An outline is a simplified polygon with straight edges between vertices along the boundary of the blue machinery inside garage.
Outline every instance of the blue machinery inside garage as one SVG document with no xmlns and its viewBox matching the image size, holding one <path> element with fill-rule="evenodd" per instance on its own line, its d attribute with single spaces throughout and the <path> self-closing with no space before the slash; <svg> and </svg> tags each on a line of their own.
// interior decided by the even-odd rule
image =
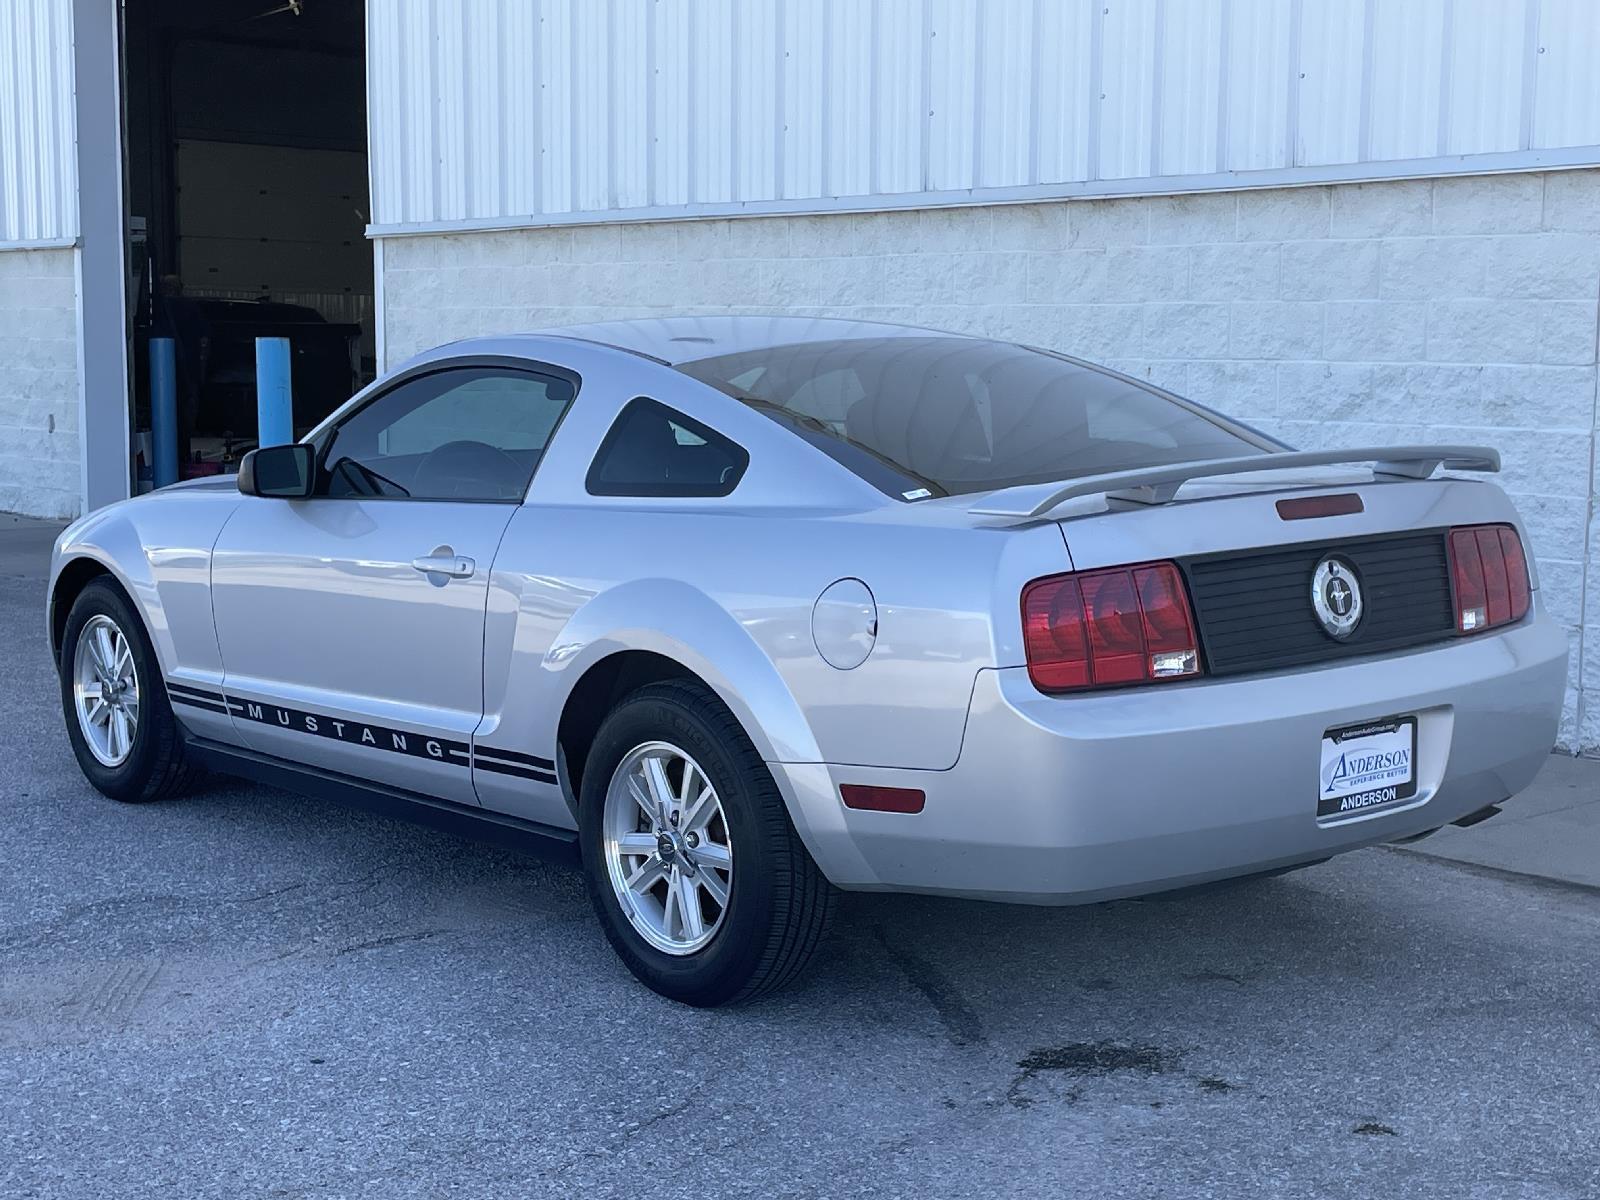
<svg viewBox="0 0 1600 1200">
<path fill-rule="evenodd" d="M 256 341 L 257 446 L 283 445 L 294 441 L 291 361 L 292 343 L 288 337 L 259 337 Z M 152 337 L 149 342 L 151 417 L 150 439 L 153 447 L 153 486 L 162 487 L 178 481 L 179 473 L 175 359 L 175 341 L 168 337 Z"/>
</svg>

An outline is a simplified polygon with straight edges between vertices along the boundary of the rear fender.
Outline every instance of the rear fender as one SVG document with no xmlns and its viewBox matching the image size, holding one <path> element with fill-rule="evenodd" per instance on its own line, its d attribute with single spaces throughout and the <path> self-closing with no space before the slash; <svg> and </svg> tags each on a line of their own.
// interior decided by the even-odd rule
<svg viewBox="0 0 1600 1200">
<path fill-rule="evenodd" d="M 829 878 L 860 878 L 867 869 L 849 841 L 815 734 L 777 668 L 749 630 L 706 594 L 682 581 L 654 577 L 620 584 L 593 596 L 569 617 L 541 656 L 531 648 L 544 640 L 535 636 L 513 653 L 502 712 L 489 716 L 479 738 L 492 738 L 499 729 L 501 745 L 534 742 L 526 748 L 556 759 L 558 726 L 573 690 L 590 669 L 610 656 L 627 651 L 646 651 L 666 657 L 701 679 L 731 711 L 771 770 L 800 837 Z M 489 637 L 494 642 L 496 621 L 492 600 Z M 519 739 L 511 731 L 538 731 Z M 527 622 L 531 615 L 524 609 L 518 619 Z"/>
<path fill-rule="evenodd" d="M 704 681 L 732 711 L 765 761 L 815 762 L 821 759 L 817 741 L 802 711 L 772 661 L 745 628 L 708 596 L 686 583 L 668 579 L 643 579 L 618 585 L 596 596 L 569 619 L 538 666 L 548 684 L 538 690 L 553 699 L 552 708 L 534 728 L 548 730 L 551 738 L 573 688 L 589 668 L 612 654 L 630 650 L 654 652 L 678 663 Z"/>
</svg>

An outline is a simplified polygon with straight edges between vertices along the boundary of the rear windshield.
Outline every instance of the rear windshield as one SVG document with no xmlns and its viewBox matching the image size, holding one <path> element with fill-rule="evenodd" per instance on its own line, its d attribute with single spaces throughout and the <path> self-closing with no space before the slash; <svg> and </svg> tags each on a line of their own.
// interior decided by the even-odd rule
<svg viewBox="0 0 1600 1200">
<path fill-rule="evenodd" d="M 1262 449 L 1204 414 L 1124 378 L 1038 350 L 982 339 L 907 336 L 799 343 L 684 363 L 678 369 L 751 405 L 789 428 L 889 494 L 905 498 L 976 492 L 1118 470 L 1256 453 Z"/>
</svg>

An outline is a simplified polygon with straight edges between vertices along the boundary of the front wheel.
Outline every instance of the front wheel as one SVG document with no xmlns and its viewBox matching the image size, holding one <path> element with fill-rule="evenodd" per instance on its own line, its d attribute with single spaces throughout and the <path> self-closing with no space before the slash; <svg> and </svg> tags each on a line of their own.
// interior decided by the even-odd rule
<svg viewBox="0 0 1600 1200">
<path fill-rule="evenodd" d="M 592 901 L 610 943 L 639 980 L 664 996 L 699 1007 L 747 1000 L 783 986 L 799 974 L 821 942 L 836 896 L 802 845 L 768 769 L 731 713 L 703 686 L 677 681 L 646 686 L 625 699 L 603 722 L 587 759 L 580 796 L 580 838 Z"/>
<path fill-rule="evenodd" d="M 121 590 L 107 579 L 92 580 L 72 604 L 66 623 L 59 662 L 62 706 L 73 751 L 87 780 L 105 795 L 125 803 L 162 799 L 186 788 L 194 773 L 186 760 L 182 738 L 166 696 L 163 677 L 140 618 Z"/>
</svg>

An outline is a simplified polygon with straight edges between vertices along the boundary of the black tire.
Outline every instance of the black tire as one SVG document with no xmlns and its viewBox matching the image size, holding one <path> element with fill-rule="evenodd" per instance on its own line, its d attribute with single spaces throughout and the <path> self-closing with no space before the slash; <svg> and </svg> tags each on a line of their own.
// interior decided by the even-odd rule
<svg viewBox="0 0 1600 1200">
<path fill-rule="evenodd" d="M 183 739 L 169 702 L 163 675 L 142 620 L 121 589 L 108 578 L 101 577 L 87 584 L 74 602 L 66 622 L 58 668 L 63 713 L 71 744 L 83 774 L 98 791 L 119 802 L 138 803 L 164 799 L 184 791 L 200 772 L 186 760 Z M 138 719 L 128 755 L 118 766 L 110 767 L 100 762 L 90 749 L 79 726 L 75 705 L 73 670 L 79 639 L 85 625 L 98 614 L 108 617 L 118 626 L 131 647 L 140 695 Z"/>
<path fill-rule="evenodd" d="M 774 779 L 737 720 L 711 692 L 696 683 L 674 681 L 648 685 L 629 695 L 604 720 L 588 754 L 580 793 L 580 841 L 590 897 L 610 944 L 637 978 L 661 995 L 694 1006 L 711 1007 L 748 1001 L 786 986 L 802 972 L 822 940 L 834 910 L 837 893 L 820 872 L 796 832 Z M 614 893 L 605 860 L 602 817 L 608 786 L 621 761 L 634 748 L 653 739 L 671 742 L 693 755 L 715 788 L 724 810 L 735 863 L 724 923 L 704 949 L 680 957 L 653 948 L 633 927 Z"/>
</svg>

